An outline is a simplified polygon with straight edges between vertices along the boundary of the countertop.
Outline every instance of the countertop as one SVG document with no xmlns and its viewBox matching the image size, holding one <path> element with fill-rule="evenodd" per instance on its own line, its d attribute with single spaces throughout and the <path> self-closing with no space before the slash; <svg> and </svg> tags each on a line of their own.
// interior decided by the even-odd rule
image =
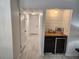
<svg viewBox="0 0 79 59">
<path fill-rule="evenodd" d="M 46 32 L 45 35 L 46 36 L 68 36 L 62 33 L 50 33 Z"/>
</svg>

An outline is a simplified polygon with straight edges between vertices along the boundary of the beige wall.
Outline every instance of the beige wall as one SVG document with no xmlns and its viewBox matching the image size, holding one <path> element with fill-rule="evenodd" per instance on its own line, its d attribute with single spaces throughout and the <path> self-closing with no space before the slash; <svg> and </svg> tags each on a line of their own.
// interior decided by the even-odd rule
<svg viewBox="0 0 79 59">
<path fill-rule="evenodd" d="M 63 14 L 62 15 L 63 11 L 58 9 L 57 8 L 58 13 L 56 17 L 53 12 L 54 12 L 54 11 L 51 10 L 53 9 L 49 10 L 46 11 L 46 31 L 48 31 L 48 28 L 54 30 L 55 30 L 56 27 L 62 27 L 63 29 L 63 25 L 60 24 L 63 24 L 63 18 L 62 20 L 63 16 L 62 18 Z M 52 10 L 56 10 L 57 9 L 55 9 Z M 49 11 L 53 11 L 52 12 L 51 12 Z"/>
<path fill-rule="evenodd" d="M 70 34 L 70 28 L 72 16 L 73 10 L 64 10 L 63 18 L 63 22 L 64 32 L 67 36 L 68 35 Z"/>
<path fill-rule="evenodd" d="M 72 10 L 69 10 L 57 9 L 58 12 L 57 16 L 55 15 L 53 14 L 55 13 L 49 12 L 49 9 L 48 11 L 47 9 L 46 16 L 46 20 L 45 25 L 46 33 L 48 30 L 49 29 L 55 30 L 58 26 L 60 28 L 64 28 L 64 33 L 67 35 L 69 35 L 70 29 L 70 23 L 72 12 Z M 51 11 L 52 9 L 50 10 Z M 54 10 L 54 9 L 53 9 L 53 10 Z M 55 10 L 56 10 L 56 9 L 55 9 Z"/>
</svg>

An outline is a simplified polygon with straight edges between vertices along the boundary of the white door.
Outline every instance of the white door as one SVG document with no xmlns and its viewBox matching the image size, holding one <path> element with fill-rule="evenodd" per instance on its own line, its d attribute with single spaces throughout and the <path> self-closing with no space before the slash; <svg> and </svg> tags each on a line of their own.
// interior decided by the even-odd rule
<svg viewBox="0 0 79 59">
<path fill-rule="evenodd" d="M 30 43 L 28 43 L 30 47 L 29 51 L 31 51 L 29 53 L 31 58 L 29 59 L 38 59 L 41 54 L 41 26 L 40 26 L 42 18 L 41 19 L 40 13 L 35 13 L 37 14 L 32 13 L 34 14 L 29 14 L 29 40 L 28 38 L 29 42 Z"/>
<path fill-rule="evenodd" d="M 24 19 L 22 20 L 21 21 L 21 53 L 22 51 L 20 58 L 21 59 L 38 59 L 41 54 L 41 24 L 42 16 L 41 12 L 34 12 L 28 11 L 30 12 L 26 12 L 24 15 Z"/>
</svg>

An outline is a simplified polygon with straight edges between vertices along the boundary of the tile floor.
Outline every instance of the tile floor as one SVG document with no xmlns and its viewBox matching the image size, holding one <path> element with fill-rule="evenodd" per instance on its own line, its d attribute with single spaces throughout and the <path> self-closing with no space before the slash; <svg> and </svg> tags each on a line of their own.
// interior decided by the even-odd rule
<svg viewBox="0 0 79 59">
<path fill-rule="evenodd" d="M 45 55 L 46 56 L 41 56 L 43 57 L 39 59 L 79 59 L 79 56 L 73 57 L 75 56 L 67 56 L 59 55 L 55 55 L 51 56 Z"/>
</svg>

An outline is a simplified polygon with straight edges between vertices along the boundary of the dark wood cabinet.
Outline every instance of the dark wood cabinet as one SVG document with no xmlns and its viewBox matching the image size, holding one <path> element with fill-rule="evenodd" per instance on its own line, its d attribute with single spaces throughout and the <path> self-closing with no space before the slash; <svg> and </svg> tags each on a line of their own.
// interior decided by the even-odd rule
<svg viewBox="0 0 79 59">
<path fill-rule="evenodd" d="M 44 51 L 44 53 L 51 53 L 55 54 L 60 53 L 65 53 L 66 49 L 67 37 L 68 36 L 45 36 Z"/>
<path fill-rule="evenodd" d="M 51 37 L 47 36 L 49 37 L 45 37 L 45 42 L 44 46 L 45 44 L 44 48 L 44 52 L 45 52 L 52 53 L 50 52 L 55 53 L 54 51 L 55 47 L 55 39 L 54 38 L 50 36 Z"/>
</svg>

